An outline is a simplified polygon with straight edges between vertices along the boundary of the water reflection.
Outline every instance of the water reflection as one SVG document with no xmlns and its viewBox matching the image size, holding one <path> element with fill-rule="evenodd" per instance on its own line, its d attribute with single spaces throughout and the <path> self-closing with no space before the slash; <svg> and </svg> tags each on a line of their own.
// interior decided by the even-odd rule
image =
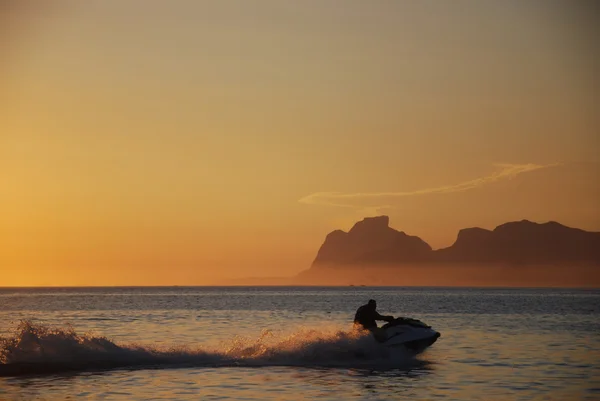
<svg viewBox="0 0 600 401">
<path fill-rule="evenodd" d="M 10 332 L 10 321 L 34 317 L 51 324 L 62 325 L 68 320 L 80 334 L 91 330 L 120 344 L 131 343 L 168 347 L 188 346 L 193 349 L 211 347 L 223 352 L 233 346 L 240 337 L 250 338 L 249 346 L 255 345 L 263 330 L 295 332 L 298 328 L 347 329 L 358 298 L 377 298 L 392 313 L 420 317 L 442 332 L 442 339 L 415 360 L 403 360 L 401 365 L 386 364 L 384 359 L 364 365 L 354 359 L 349 364 L 346 342 L 316 342 L 308 348 L 292 345 L 266 355 L 270 365 L 219 364 L 173 365 L 59 375 L 0 379 L 0 399 L 64 399 L 70 396 L 132 400 L 157 399 L 206 399 L 224 397 L 262 400 L 409 399 L 499 400 L 522 399 L 541 400 L 598 399 L 600 337 L 596 334 L 600 329 L 600 293 L 571 291 L 434 289 L 368 289 L 323 289 L 225 290 L 184 289 L 183 296 L 174 289 L 86 290 L 75 296 L 62 289 L 57 296 L 49 289 L 42 295 L 33 293 L 4 295 L 0 312 L 0 335 Z M 322 367 L 332 361 L 344 365 Z"/>
</svg>

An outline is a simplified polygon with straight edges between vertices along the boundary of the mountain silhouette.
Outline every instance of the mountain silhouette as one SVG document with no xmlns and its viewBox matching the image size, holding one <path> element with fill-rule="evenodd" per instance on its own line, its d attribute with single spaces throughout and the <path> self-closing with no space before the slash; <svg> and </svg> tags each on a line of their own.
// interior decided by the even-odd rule
<svg viewBox="0 0 600 401">
<path fill-rule="evenodd" d="M 349 232 L 338 230 L 329 233 L 319 250 L 310 270 L 314 271 L 351 266 L 408 265 L 414 266 L 427 264 L 444 265 L 510 265 L 514 266 L 533 265 L 600 265 L 600 232 L 590 232 L 565 226 L 556 222 L 549 222 L 541 224 L 525 220 L 503 224 L 492 230 L 477 228 L 461 229 L 453 246 L 435 251 L 422 239 L 391 228 L 388 215 L 363 219 L 355 224 Z"/>
<path fill-rule="evenodd" d="M 413 262 L 427 259 L 433 249 L 425 242 L 418 237 L 409 235 L 389 227 L 389 216 L 379 216 L 365 219 L 356 223 L 348 233 L 338 230 L 331 232 L 326 238 L 325 243 L 321 246 L 313 265 L 330 265 Z"/>
</svg>

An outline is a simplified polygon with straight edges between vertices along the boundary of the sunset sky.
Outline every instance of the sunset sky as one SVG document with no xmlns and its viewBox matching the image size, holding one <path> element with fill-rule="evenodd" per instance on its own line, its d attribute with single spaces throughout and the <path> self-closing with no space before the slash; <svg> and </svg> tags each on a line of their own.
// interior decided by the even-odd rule
<svg viewBox="0 0 600 401">
<path fill-rule="evenodd" d="M 423 238 L 435 248 L 452 245 L 459 228 L 475 226 L 490 228 L 510 220 L 556 221 L 579 228 L 600 231 L 599 16 L 598 10 L 576 1 L 281 1 L 168 1 L 90 0 L 82 1 L 1 1 L 0 11 L 0 285 L 202 285 L 221 278 L 291 275 L 308 268 L 327 232 L 347 228 L 365 216 L 389 214 L 392 227 Z"/>
</svg>

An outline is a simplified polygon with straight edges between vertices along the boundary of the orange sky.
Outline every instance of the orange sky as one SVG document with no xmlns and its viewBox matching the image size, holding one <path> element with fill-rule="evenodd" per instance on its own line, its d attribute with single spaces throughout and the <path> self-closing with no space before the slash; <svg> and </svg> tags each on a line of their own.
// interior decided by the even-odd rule
<svg viewBox="0 0 600 401">
<path fill-rule="evenodd" d="M 394 1 L 150 1 L 94 1 L 2 2 L 0 13 L 0 285 L 140 285 L 205 284 L 216 278 L 290 275 L 308 267 L 328 231 L 347 228 L 366 215 L 388 214 L 393 227 L 420 236 L 436 248 L 451 245 L 459 228 L 473 226 L 490 228 L 509 220 L 557 221 L 589 230 L 600 230 L 600 119 L 597 107 L 599 61 L 597 12 L 568 2 Z"/>
</svg>

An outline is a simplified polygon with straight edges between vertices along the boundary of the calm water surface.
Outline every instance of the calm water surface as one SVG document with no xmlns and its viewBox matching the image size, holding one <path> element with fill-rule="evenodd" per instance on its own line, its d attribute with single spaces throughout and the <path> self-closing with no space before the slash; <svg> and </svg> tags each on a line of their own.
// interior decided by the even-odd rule
<svg viewBox="0 0 600 401">
<path fill-rule="evenodd" d="M 123 400 L 178 399 L 243 399 L 247 400 L 356 399 L 543 400 L 600 400 L 600 290 L 517 289 L 370 288 L 366 287 L 328 288 L 237 287 L 229 288 L 90 288 L 0 289 L 0 356 L 4 363 L 31 362 L 45 366 L 72 364 L 75 370 L 69 373 L 0 377 L 0 400 L 110 399 Z M 417 357 L 389 351 L 368 337 L 360 337 L 350 330 L 354 310 L 370 298 L 376 299 L 381 313 L 420 318 L 443 334 L 438 343 Z M 118 369 L 93 368 L 95 361 L 121 363 Z M 84 361 L 88 368 L 76 370 Z"/>
</svg>

